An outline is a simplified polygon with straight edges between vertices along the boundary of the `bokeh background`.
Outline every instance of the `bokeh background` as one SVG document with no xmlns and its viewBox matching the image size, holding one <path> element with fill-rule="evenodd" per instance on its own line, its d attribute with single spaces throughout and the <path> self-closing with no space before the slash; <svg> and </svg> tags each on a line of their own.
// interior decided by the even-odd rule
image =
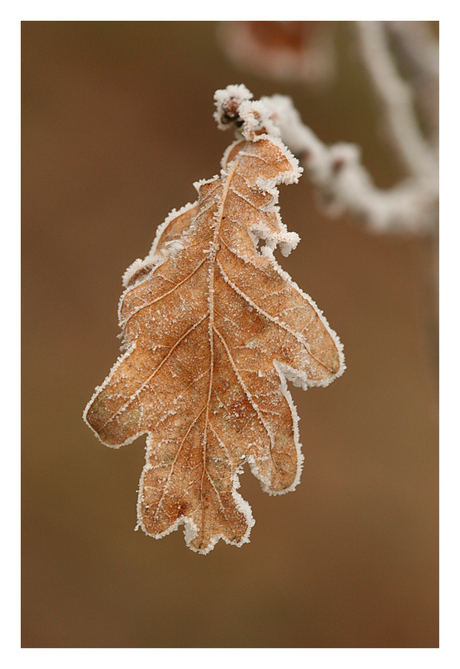
<svg viewBox="0 0 460 669">
<path fill-rule="evenodd" d="M 256 521 L 250 543 L 239 549 L 220 542 L 207 557 L 187 550 L 181 529 L 159 541 L 135 531 L 137 484 L 144 461 L 144 438 L 117 451 L 101 445 L 80 418 L 95 386 L 102 382 L 119 353 L 117 310 L 122 273 L 134 259 L 147 255 L 157 226 L 171 210 L 195 199 L 194 181 L 214 175 L 232 134 L 219 132 L 212 117 L 214 91 L 231 83 L 245 83 L 256 97 L 278 93 L 291 95 L 304 120 L 324 142 L 353 141 L 362 146 L 364 160 L 379 187 L 391 186 L 402 174 L 379 124 L 378 109 L 346 23 L 337 26 L 338 72 L 330 87 L 312 88 L 301 82 L 282 82 L 238 70 L 222 49 L 216 22 L 23 22 L 22 27 L 22 297 L 22 441 L 22 647 L 434 647 L 438 645 L 438 442 L 437 377 L 427 313 L 430 299 L 424 266 L 431 241 L 371 236 L 351 216 L 333 220 L 322 215 L 307 179 L 280 190 L 283 221 L 303 239 L 282 265 L 317 303 L 344 344 L 348 371 L 327 389 L 292 390 L 298 407 L 305 463 L 301 482 L 295 492 L 279 497 L 266 496 L 247 468 L 241 479 L 241 493 L 251 504 Z"/>
</svg>

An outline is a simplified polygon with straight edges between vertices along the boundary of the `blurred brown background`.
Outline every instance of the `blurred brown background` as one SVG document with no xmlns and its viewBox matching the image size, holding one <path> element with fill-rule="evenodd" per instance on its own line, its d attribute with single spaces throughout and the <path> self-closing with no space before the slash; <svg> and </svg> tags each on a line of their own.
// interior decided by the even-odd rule
<svg viewBox="0 0 460 669">
<path fill-rule="evenodd" d="M 326 142 L 351 141 L 362 145 L 364 161 L 381 187 L 390 186 L 401 174 L 379 127 L 377 109 L 346 25 L 339 26 L 337 40 L 340 57 L 338 77 L 329 89 L 314 92 L 301 83 L 286 84 L 238 71 L 221 50 L 215 22 L 26 22 L 22 24 L 23 382 L 22 435 L 23 439 L 22 642 L 25 647 L 427 647 L 438 646 L 438 515 L 437 384 L 425 319 L 426 288 L 422 271 L 427 241 L 371 237 L 351 218 L 332 221 L 321 215 L 307 180 L 280 190 L 283 222 L 302 236 L 301 245 L 281 264 L 319 305 L 344 344 L 348 371 L 327 389 L 293 390 L 301 419 L 300 427 L 305 463 L 301 483 L 295 492 L 278 498 L 266 495 L 246 468 L 240 493 L 251 503 L 256 521 L 250 543 L 239 549 L 220 542 L 207 557 L 187 550 L 181 529 L 158 542 L 136 531 L 136 488 L 144 460 L 144 438 L 118 451 L 103 447 L 84 424 L 80 416 L 96 385 L 101 383 L 118 355 L 117 303 L 121 292 L 121 275 L 133 260 L 148 253 L 156 227 L 170 211 L 196 198 L 192 182 L 218 173 L 221 154 L 233 136 L 217 130 L 212 116 L 214 91 L 231 83 L 245 83 L 256 97 L 277 92 L 292 96 L 305 122 Z"/>
</svg>

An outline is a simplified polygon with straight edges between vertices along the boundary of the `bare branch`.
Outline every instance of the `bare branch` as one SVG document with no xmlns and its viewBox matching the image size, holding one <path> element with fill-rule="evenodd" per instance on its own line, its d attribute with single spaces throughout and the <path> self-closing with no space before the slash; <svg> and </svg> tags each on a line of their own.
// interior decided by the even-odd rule
<svg viewBox="0 0 460 669">
<path fill-rule="evenodd" d="M 436 230 L 437 222 L 437 181 L 430 175 L 411 176 L 389 190 L 378 189 L 374 184 L 370 175 L 361 163 L 360 151 L 357 146 L 345 143 L 338 143 L 328 147 L 303 123 L 290 98 L 278 95 L 261 99 L 271 110 L 273 122 L 279 127 L 283 140 L 293 152 L 302 157 L 302 162 L 307 174 L 318 189 L 322 197 L 324 207 L 329 215 L 336 216 L 347 210 L 363 218 L 370 229 L 376 232 L 430 233 Z"/>
<path fill-rule="evenodd" d="M 437 179 L 438 165 L 430 146 L 424 138 L 418 125 L 413 103 L 413 92 L 409 85 L 402 79 L 397 70 L 396 65 L 390 51 L 384 25 L 380 22 L 368 21 L 359 21 L 356 25 L 362 56 L 376 92 L 382 104 L 382 111 L 387 122 L 391 138 L 401 160 L 410 174 L 416 177 L 432 178 Z"/>
<path fill-rule="evenodd" d="M 409 77 L 414 90 L 423 121 L 425 122 L 430 143 L 434 148 L 438 148 L 439 134 L 439 43 L 426 21 L 390 21 L 385 24 L 393 43 L 402 66 Z"/>
</svg>

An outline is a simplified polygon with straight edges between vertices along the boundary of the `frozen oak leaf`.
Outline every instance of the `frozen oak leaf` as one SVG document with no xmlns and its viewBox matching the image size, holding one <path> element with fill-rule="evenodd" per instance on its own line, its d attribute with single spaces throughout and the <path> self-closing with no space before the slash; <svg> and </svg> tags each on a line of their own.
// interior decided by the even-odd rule
<svg viewBox="0 0 460 669">
<path fill-rule="evenodd" d="M 216 118 L 221 128 L 233 122 L 239 129 L 236 141 L 225 151 L 220 175 L 196 184 L 199 200 L 171 214 L 159 228 L 151 251 L 144 261 L 137 260 L 124 275 L 125 290 L 120 301 L 119 316 L 125 351 L 86 407 L 84 418 L 104 444 L 117 448 L 147 433 L 146 463 L 140 481 L 137 524 L 149 535 L 158 539 L 185 523 L 185 539 L 190 548 L 205 555 L 220 538 L 238 547 L 247 541 L 253 522 L 250 506 L 237 492 L 242 467 L 247 462 L 267 493 L 280 494 L 294 489 L 299 480 L 302 460 L 297 427 L 298 418 L 287 387 L 287 380 L 303 387 L 326 385 L 342 373 L 344 366 L 341 344 L 312 300 L 302 292 L 276 262 L 272 253 L 277 244 L 286 256 L 299 239 L 282 225 L 277 206 L 277 184 L 297 182 L 300 172 L 297 161 L 282 144 L 262 102 L 253 102 L 245 86 L 232 86 L 216 93 Z"/>
</svg>

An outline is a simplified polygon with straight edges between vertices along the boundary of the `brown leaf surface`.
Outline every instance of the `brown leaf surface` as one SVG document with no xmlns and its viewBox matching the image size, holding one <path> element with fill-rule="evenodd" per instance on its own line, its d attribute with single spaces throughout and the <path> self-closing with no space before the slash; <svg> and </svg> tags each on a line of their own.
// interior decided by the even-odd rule
<svg viewBox="0 0 460 669">
<path fill-rule="evenodd" d="M 105 445 L 119 448 L 147 432 L 146 464 L 141 477 L 138 506 L 138 525 L 149 535 L 160 538 L 185 523 L 185 539 L 191 549 L 207 554 L 220 538 L 238 546 L 247 541 L 253 521 L 250 507 L 236 491 L 242 466 L 247 462 L 265 490 L 275 495 L 292 490 L 299 481 L 302 457 L 298 440 L 296 414 L 285 379 L 303 386 L 326 385 L 344 370 L 340 343 L 315 305 L 276 263 L 271 249 L 277 244 L 289 251 L 296 238 L 282 225 L 275 203 L 277 183 L 297 180 L 297 163 L 281 143 L 267 134 L 235 142 L 225 153 L 221 175 L 198 185 L 199 201 L 171 214 L 160 229 L 150 255 L 142 262 L 137 261 L 125 276 L 126 290 L 120 302 L 119 317 L 126 349 L 86 408 L 84 418 Z M 265 240 L 266 246 L 258 251 L 259 239 Z"/>
</svg>

